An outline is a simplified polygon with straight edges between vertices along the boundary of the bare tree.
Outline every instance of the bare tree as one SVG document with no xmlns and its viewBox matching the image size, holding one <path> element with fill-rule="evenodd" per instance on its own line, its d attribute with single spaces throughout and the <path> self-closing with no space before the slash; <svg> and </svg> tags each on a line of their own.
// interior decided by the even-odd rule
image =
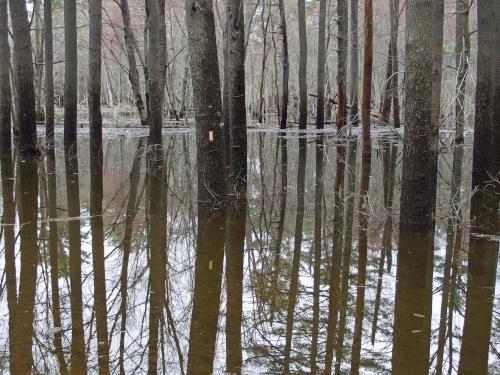
<svg viewBox="0 0 500 375">
<path fill-rule="evenodd" d="M 347 106 L 346 84 L 347 72 L 348 24 L 348 5 L 347 0 L 339 0 L 337 5 L 338 19 L 338 70 L 337 74 L 338 94 L 337 119 L 337 129 L 339 130 L 343 128 L 346 122 Z"/>
<path fill-rule="evenodd" d="M 356 126 L 359 120 L 358 115 L 358 102 L 359 100 L 358 95 L 359 59 L 359 54 L 358 50 L 359 46 L 358 29 L 358 0 L 351 0 L 351 48 L 350 61 L 351 69 L 350 82 L 351 80 L 350 93 L 350 121 Z"/>
<path fill-rule="evenodd" d="M 286 17 L 284 5 L 284 0 L 279 0 L 280 22 L 280 28 L 282 36 L 282 68 L 283 72 L 282 81 L 281 112 L 280 119 L 280 129 L 286 129 L 287 125 L 288 110 L 289 90 L 288 86 L 289 76 L 289 66 L 288 47 L 287 26 L 286 21 Z"/>
<path fill-rule="evenodd" d="M 10 74 L 9 70 L 10 64 L 10 48 L 8 40 L 8 17 L 7 0 L 0 0 L 0 141 L 3 146 L 8 146 L 10 150 L 11 140 L 11 97 Z"/>
<path fill-rule="evenodd" d="M 45 53 L 44 57 L 45 65 L 45 113 L 46 135 L 46 143 L 48 148 L 54 148 L 54 81 L 53 66 L 54 60 L 53 45 L 52 0 L 44 0 L 44 24 L 45 28 L 44 32 L 45 44 Z"/>
</svg>

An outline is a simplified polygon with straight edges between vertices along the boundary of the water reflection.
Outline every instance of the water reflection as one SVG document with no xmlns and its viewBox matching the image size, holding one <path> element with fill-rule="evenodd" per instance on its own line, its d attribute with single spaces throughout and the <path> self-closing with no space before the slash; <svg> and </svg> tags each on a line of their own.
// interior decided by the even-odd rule
<svg viewBox="0 0 500 375">
<path fill-rule="evenodd" d="M 89 141 L 83 134 L 77 146 L 63 148 L 61 136 L 41 160 L 18 157 L 14 148 L 3 146 L 0 153 L 2 208 L 1 349 L 0 373 L 120 373 L 217 374 L 304 373 L 485 374 L 498 371 L 498 298 L 494 298 L 497 281 L 498 245 L 495 235 L 495 195 L 489 190 L 479 190 L 471 201 L 469 185 L 471 150 L 467 145 L 453 147 L 445 137 L 440 158 L 435 228 L 398 227 L 401 148 L 395 140 L 381 139 L 373 143 L 370 159 L 356 140 L 339 140 L 328 135 L 262 132 L 248 134 L 248 179 L 228 177 L 227 197 L 221 205 L 207 199 L 215 187 L 197 181 L 195 136 L 191 133 L 170 133 L 154 143 L 141 136 L 118 136 L 106 133 L 100 153 L 88 155 Z"/>
</svg>

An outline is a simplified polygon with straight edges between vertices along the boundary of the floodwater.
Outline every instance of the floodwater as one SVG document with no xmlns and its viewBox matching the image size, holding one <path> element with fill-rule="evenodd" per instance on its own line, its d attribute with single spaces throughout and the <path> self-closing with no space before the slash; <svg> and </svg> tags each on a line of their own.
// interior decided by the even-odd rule
<svg viewBox="0 0 500 375">
<path fill-rule="evenodd" d="M 195 138 L 191 130 L 167 131 L 163 137 L 163 149 L 150 149 L 143 131 L 104 130 L 103 165 L 90 161 L 88 133 L 80 133 L 78 148 L 65 157 L 61 135 L 57 134 L 55 155 L 48 153 L 37 162 L 3 156 L 1 160 L 2 218 L 0 265 L 0 373 L 61 373 L 166 374 L 380 374 L 500 374 L 500 321 L 497 274 L 498 240 L 472 233 L 469 218 L 471 189 L 470 184 L 472 150 L 469 138 L 465 146 L 453 147 L 451 134 L 441 133 L 435 228 L 399 228 L 402 146 L 398 138 L 374 137 L 370 164 L 362 164 L 362 147 L 355 139 L 339 140 L 331 134 L 300 136 L 297 132 L 253 131 L 249 132 L 247 197 L 229 197 L 226 213 L 198 209 Z M 90 179 L 103 173 L 102 189 Z"/>
</svg>

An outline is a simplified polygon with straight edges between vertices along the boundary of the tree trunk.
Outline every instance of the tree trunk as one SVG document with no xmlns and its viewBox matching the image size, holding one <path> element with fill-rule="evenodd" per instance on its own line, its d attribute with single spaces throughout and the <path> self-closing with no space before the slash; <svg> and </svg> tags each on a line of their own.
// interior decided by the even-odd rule
<svg viewBox="0 0 500 375">
<path fill-rule="evenodd" d="M 298 0 L 298 21 L 299 43 L 299 94 L 299 129 L 306 129 L 307 125 L 308 110 L 307 99 L 308 101 L 307 84 L 307 40 L 305 0 Z"/>
<path fill-rule="evenodd" d="M 363 74 L 362 112 L 362 127 L 363 149 L 363 155 L 366 151 L 371 152 L 370 144 L 371 140 L 370 134 L 371 118 L 370 110 L 371 102 L 371 94 L 373 55 L 373 0 L 365 0 L 364 31 L 364 51 Z"/>
<path fill-rule="evenodd" d="M 64 19 L 65 41 L 64 45 L 65 61 L 64 90 L 64 143 L 66 147 L 75 143 L 77 139 L 77 91 L 78 87 L 77 76 L 78 71 L 77 54 L 77 39 L 76 16 L 76 0 L 66 0 L 64 6 Z"/>
<path fill-rule="evenodd" d="M 45 112 L 46 134 L 46 142 L 47 148 L 54 148 L 54 88 L 53 65 L 53 61 L 54 57 L 53 52 L 52 7 L 52 0 L 44 0 L 44 19 L 45 31 L 44 35 L 45 39 L 45 97 Z"/>
<path fill-rule="evenodd" d="M 437 167 L 436 133 L 432 121 L 432 86 L 433 76 L 428 73 L 432 71 L 433 61 L 433 47 L 432 36 L 434 19 L 432 1 L 428 0 L 410 2 L 406 4 L 406 20 L 407 30 L 406 35 L 405 122 L 401 202 L 401 223 L 408 224 L 428 225 L 433 221 L 436 193 L 436 183 L 435 179 Z"/>
<path fill-rule="evenodd" d="M 35 76 L 36 104 L 37 122 L 44 122 L 45 118 L 42 104 L 43 92 L 44 49 L 44 26 L 42 22 L 40 5 L 42 1 L 34 1 L 33 19 L 35 32 L 34 33 L 35 46 L 34 50 Z"/>
<path fill-rule="evenodd" d="M 289 69 L 288 46 L 287 29 L 285 9 L 284 6 L 284 0 L 279 0 L 280 24 L 280 28 L 282 35 L 282 68 L 283 72 L 282 81 L 281 112 L 280 119 L 280 129 L 286 129 L 287 125 L 289 92 L 288 86 L 289 76 Z"/>
<path fill-rule="evenodd" d="M 390 0 L 391 24 L 391 46 L 392 66 L 391 89 L 391 93 L 393 104 L 393 119 L 395 128 L 399 128 L 401 120 L 400 119 L 399 87 L 399 72 L 398 49 L 399 14 L 399 0 Z"/>
<path fill-rule="evenodd" d="M 10 48 L 8 38 L 9 33 L 8 28 L 8 19 L 7 0 L 0 0 L 0 143 L 1 141 L 0 147 L 10 150 L 11 146 L 11 97 L 10 74 L 9 70 L 10 64 Z"/>
<path fill-rule="evenodd" d="M 110 373 L 109 364 L 109 350 L 107 321 L 105 255 L 102 210 L 103 190 L 103 168 L 102 135 L 101 94 L 101 80 L 102 58 L 101 54 L 102 24 L 102 0 L 89 0 L 89 61 L 88 102 L 90 137 L 90 221 L 92 240 L 92 256 L 94 275 L 94 307 L 96 319 L 97 343 L 99 373 L 103 375 Z"/>
<path fill-rule="evenodd" d="M 259 110 L 258 121 L 261 125 L 263 121 L 264 101 L 264 92 L 266 64 L 268 51 L 267 48 L 267 34 L 270 20 L 271 12 L 269 9 L 267 17 L 264 21 L 264 17 L 265 3 L 262 12 L 262 28 L 263 40 L 262 51 L 261 74 L 259 88 Z"/>
<path fill-rule="evenodd" d="M 357 126 L 359 121 L 358 106 L 359 96 L 358 91 L 359 83 L 358 85 L 359 75 L 359 54 L 358 50 L 359 48 L 358 25 L 358 0 L 351 0 L 351 56 L 351 74 L 350 79 L 351 83 L 350 102 L 351 107 L 350 110 L 350 120 L 353 126 Z"/>
<path fill-rule="evenodd" d="M 317 104 L 316 127 L 318 129 L 324 129 L 324 120 L 325 111 L 324 107 L 325 103 L 324 95 L 325 91 L 325 74 L 326 52 L 326 15 L 327 11 L 326 10 L 327 0 L 320 0 L 319 6 L 318 45 L 317 86 Z"/>
<path fill-rule="evenodd" d="M 149 77 L 148 81 L 149 91 L 149 116 L 150 144 L 161 144 L 161 138 L 162 118 L 163 110 L 163 97 L 165 82 L 165 60 L 163 46 L 164 48 L 164 41 L 162 35 L 164 31 L 162 24 L 164 24 L 161 20 L 161 13 L 160 6 L 161 0 L 147 0 L 148 14 L 147 18 L 148 32 L 148 47 L 147 51 L 148 59 L 148 67 Z"/>
<path fill-rule="evenodd" d="M 229 148 L 230 168 L 229 172 L 230 182 L 228 189 L 228 193 L 232 196 L 246 195 L 247 167 L 247 142 L 245 88 L 245 34 L 243 6 L 242 0 L 229 0 L 228 5 L 228 81 L 229 141 L 230 141 Z M 265 29 L 267 29 L 269 22 L 268 16 Z M 267 54 L 265 46 L 263 54 Z M 265 64 L 265 58 L 263 58 L 263 64 Z"/>
<path fill-rule="evenodd" d="M 348 5 L 347 0 L 339 0 L 337 5 L 338 19 L 338 73 L 337 77 L 338 91 L 337 122 L 337 129 L 340 130 L 345 126 L 347 115 L 347 101 L 346 86 L 347 70 L 348 26 Z"/>
<path fill-rule="evenodd" d="M 198 192 L 199 200 L 210 207 L 222 207 L 225 195 L 223 144 L 221 125 L 222 104 L 221 100 L 219 70 L 217 51 L 214 14 L 212 1 L 200 2 L 192 0 L 186 0 L 186 23 L 187 27 L 190 57 L 190 65 L 194 98 L 197 141 Z"/>
<path fill-rule="evenodd" d="M 468 2 L 464 0 L 456 0 L 456 7 L 455 52 L 455 62 L 458 75 L 457 76 L 456 88 L 455 111 L 455 116 L 456 130 L 455 141 L 458 143 L 463 143 L 464 139 L 464 113 L 466 80 L 469 67 L 470 50 L 466 47 L 470 45 L 470 41 L 466 42 L 470 37 L 469 32 L 469 13 Z"/>
<path fill-rule="evenodd" d="M 130 14 L 128 0 L 120 0 L 120 6 L 124 27 L 124 38 L 129 67 L 128 75 L 132 90 L 135 99 L 134 102 L 142 125 L 146 125 L 148 121 L 147 114 L 141 92 L 140 83 L 135 53 L 135 48 L 136 42 L 131 25 Z"/>
<path fill-rule="evenodd" d="M 16 110 L 17 118 L 17 124 L 19 131 L 19 139 L 18 146 L 20 154 L 35 154 L 37 141 L 36 124 L 35 94 L 33 81 L 34 77 L 32 53 L 32 47 L 30 33 L 30 26 L 25 2 L 20 0 L 9 0 L 9 7 L 12 26 L 14 45 L 14 68 L 17 96 Z"/>
</svg>

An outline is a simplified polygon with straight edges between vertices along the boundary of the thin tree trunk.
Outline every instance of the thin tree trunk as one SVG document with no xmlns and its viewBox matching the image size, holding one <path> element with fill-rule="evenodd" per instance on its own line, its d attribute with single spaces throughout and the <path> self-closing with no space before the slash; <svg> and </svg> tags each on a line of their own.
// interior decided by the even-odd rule
<svg viewBox="0 0 500 375">
<path fill-rule="evenodd" d="M 320 0 L 319 7 L 318 42 L 318 52 L 317 75 L 317 103 L 316 126 L 317 129 L 324 129 L 324 109 L 325 101 L 324 97 L 325 87 L 325 74 L 326 52 L 326 26 L 327 0 Z"/>
<path fill-rule="evenodd" d="M 399 0 L 390 0 L 391 24 L 391 46 L 392 66 L 391 89 L 391 93 L 393 104 L 393 120 L 395 128 L 399 128 L 401 120 L 400 119 L 399 85 L 399 72 L 398 49 L 399 14 Z"/>
<path fill-rule="evenodd" d="M 281 106 L 280 125 L 280 129 L 286 129 L 287 125 L 289 92 L 288 93 L 289 69 L 288 46 L 287 30 L 286 17 L 284 5 L 284 0 L 279 0 L 280 24 L 280 28 L 282 36 L 282 69 L 283 73 L 282 80 L 282 89 Z"/>
<path fill-rule="evenodd" d="M 307 99 L 308 101 L 307 84 L 307 42 L 306 17 L 305 0 L 298 0 L 298 21 L 299 43 L 299 78 L 298 76 L 299 84 L 299 129 L 306 129 L 307 125 L 308 110 Z"/>
<path fill-rule="evenodd" d="M 35 47 L 34 55 L 35 71 L 35 78 L 36 102 L 37 122 L 44 122 L 45 118 L 42 104 L 43 90 L 44 47 L 44 26 L 42 22 L 40 5 L 42 1 L 34 1 L 34 7 L 33 14 L 35 33 L 34 31 Z"/>
<path fill-rule="evenodd" d="M 351 74 L 350 79 L 351 83 L 350 102 L 350 120 L 353 126 L 357 126 L 359 121 L 358 106 L 359 97 L 358 93 L 359 67 L 359 54 L 358 50 L 359 48 L 358 25 L 358 0 L 351 0 L 350 4 L 351 6 L 351 52 L 350 56 Z"/>
<path fill-rule="evenodd" d="M 44 54 L 45 62 L 45 112 L 46 134 L 46 142 L 47 148 L 54 148 L 54 88 L 53 65 L 53 41 L 52 18 L 52 0 L 44 0 L 44 19 L 45 31 L 44 35 L 45 39 L 45 56 Z"/>
<path fill-rule="evenodd" d="M 345 126 L 347 115 L 347 97 L 346 88 L 347 72 L 348 26 L 348 5 L 347 0 L 339 0 L 337 5 L 338 19 L 338 73 L 337 77 L 338 91 L 337 120 L 337 129 L 340 130 Z"/>
<path fill-rule="evenodd" d="M 78 84 L 77 77 L 78 73 L 77 52 L 77 38 L 76 15 L 76 0 L 66 0 L 64 6 L 64 29 L 65 41 L 64 45 L 65 63 L 64 86 L 64 143 L 66 147 L 76 143 L 77 139 L 77 96 Z"/>
<path fill-rule="evenodd" d="M 371 108 L 372 81 L 373 49 L 373 0 L 365 0 L 364 19 L 364 51 L 363 74 L 362 110 L 362 128 L 363 150 L 363 158 L 366 151 L 371 153 L 370 141 L 371 143 L 370 131 L 371 121 L 370 106 Z"/>
</svg>

